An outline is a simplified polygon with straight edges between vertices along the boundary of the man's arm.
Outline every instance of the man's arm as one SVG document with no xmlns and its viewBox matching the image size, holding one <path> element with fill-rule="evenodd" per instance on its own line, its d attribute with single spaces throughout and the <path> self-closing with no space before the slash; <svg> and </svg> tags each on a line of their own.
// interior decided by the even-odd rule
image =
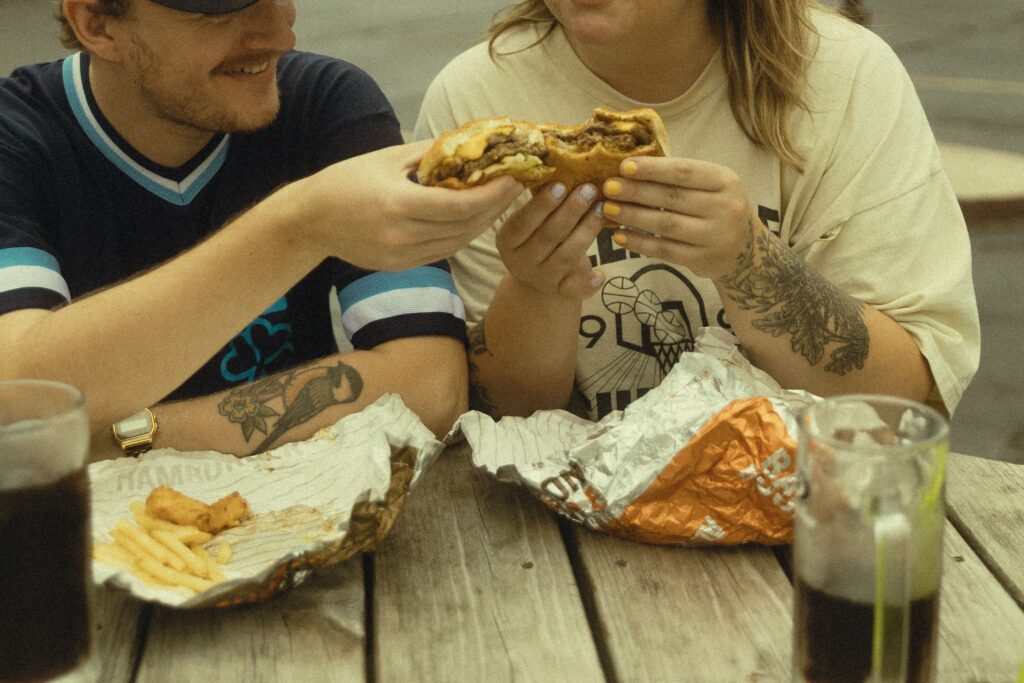
<svg viewBox="0 0 1024 683">
<path fill-rule="evenodd" d="M 161 404 L 152 408 L 160 425 L 155 447 L 169 447 L 181 450 L 213 450 L 242 456 L 264 451 L 285 443 L 305 439 L 344 416 L 359 411 L 386 393 L 399 393 L 405 403 L 439 439 L 446 434 L 467 405 L 465 353 L 461 341 L 445 337 L 409 337 L 385 343 L 372 350 L 338 354 L 209 396 Z M 97 427 L 93 436 L 93 458 L 98 459 L 122 456 L 107 427 Z"/>
<path fill-rule="evenodd" d="M 15 311 L 0 317 L 0 346 L 8 350 L 0 362 L 0 375 L 7 377 L 45 377 L 70 383 L 84 392 L 92 425 L 106 425 L 161 400 L 201 367 L 221 347 L 321 261 L 324 255 L 288 242 L 284 227 L 295 220 L 284 202 L 268 201 L 255 207 L 193 249 L 155 269 L 81 299 L 55 311 L 33 309 Z"/>
<path fill-rule="evenodd" d="M 406 177 L 430 143 L 389 148 L 341 162 L 305 179 L 285 186 L 192 249 L 157 268 L 54 311 L 22 310 L 0 316 L 0 377 L 39 377 L 69 382 L 83 390 L 93 428 L 100 428 L 161 400 L 180 385 L 229 340 L 329 255 L 372 270 L 401 270 L 439 260 L 475 238 L 523 189 L 508 179 L 463 191 L 420 187 Z"/>
</svg>

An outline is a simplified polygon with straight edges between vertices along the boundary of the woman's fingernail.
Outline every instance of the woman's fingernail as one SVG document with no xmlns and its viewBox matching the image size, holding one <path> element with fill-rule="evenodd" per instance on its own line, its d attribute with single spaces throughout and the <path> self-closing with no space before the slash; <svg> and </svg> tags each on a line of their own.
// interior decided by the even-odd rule
<svg viewBox="0 0 1024 683">
<path fill-rule="evenodd" d="M 604 182 L 603 191 L 606 196 L 616 196 L 620 194 L 622 190 L 622 186 L 620 182 L 616 180 L 610 179 Z"/>
<path fill-rule="evenodd" d="M 604 282 L 605 276 L 601 271 L 594 270 L 591 274 L 591 278 L 590 283 L 591 287 L 596 288 L 600 286 Z"/>
<path fill-rule="evenodd" d="M 621 168 L 623 175 L 631 176 L 636 174 L 638 170 L 638 166 L 636 162 L 631 160 L 626 160 L 628 161 L 623 162 Z"/>
<path fill-rule="evenodd" d="M 616 203 L 609 201 L 603 202 L 601 211 L 603 216 L 611 217 L 615 217 L 619 215 L 621 211 L 621 207 Z"/>
<path fill-rule="evenodd" d="M 549 192 L 552 197 L 556 199 L 561 199 L 566 193 L 566 187 L 561 183 L 556 183 L 550 187 Z"/>
<path fill-rule="evenodd" d="M 626 235 L 622 232 L 616 232 L 612 238 L 615 243 L 621 246 L 625 245 L 627 241 Z"/>
<path fill-rule="evenodd" d="M 580 191 L 580 194 L 584 199 L 589 200 L 593 199 L 597 193 L 597 189 L 592 185 L 588 183 L 588 184 L 583 185 Z"/>
</svg>

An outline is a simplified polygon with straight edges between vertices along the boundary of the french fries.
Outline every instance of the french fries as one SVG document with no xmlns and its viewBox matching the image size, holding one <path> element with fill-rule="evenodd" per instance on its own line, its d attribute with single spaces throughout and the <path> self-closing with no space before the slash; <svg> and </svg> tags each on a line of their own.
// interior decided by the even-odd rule
<svg viewBox="0 0 1024 683">
<path fill-rule="evenodd" d="M 155 517 L 147 512 L 146 507 L 142 502 L 134 502 L 129 505 L 132 517 L 121 518 L 110 532 L 112 542 L 94 544 L 93 555 L 96 560 L 128 571 L 149 585 L 168 587 L 178 586 L 197 592 L 202 592 L 227 579 L 221 566 L 230 562 L 233 553 L 230 543 L 224 541 L 218 542 L 213 556 L 203 545 L 213 540 L 215 536 L 192 525 L 180 524 Z"/>
<path fill-rule="evenodd" d="M 202 559 L 207 573 L 211 579 L 222 581 L 224 580 L 224 576 L 216 560 L 210 556 L 208 552 L 204 547 L 200 546 L 196 550 L 197 555 Z"/>
<path fill-rule="evenodd" d="M 231 546 L 229 543 L 223 542 L 218 547 L 216 557 L 217 562 L 222 565 L 227 564 L 231 559 L 233 551 Z"/>
</svg>

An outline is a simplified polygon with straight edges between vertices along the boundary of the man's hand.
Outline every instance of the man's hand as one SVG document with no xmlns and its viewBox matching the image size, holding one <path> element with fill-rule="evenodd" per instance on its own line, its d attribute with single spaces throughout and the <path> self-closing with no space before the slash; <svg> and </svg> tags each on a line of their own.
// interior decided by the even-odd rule
<svg viewBox="0 0 1024 683">
<path fill-rule="evenodd" d="M 523 192 L 523 187 L 509 177 L 498 178 L 478 187 L 462 190 L 421 186 L 409 177 L 432 142 L 426 141 L 387 148 L 339 162 L 307 178 L 281 189 L 279 199 L 289 201 L 289 210 L 298 212 L 296 218 L 300 227 L 310 239 L 307 247 L 326 255 L 334 255 L 354 265 L 373 270 L 397 271 L 444 259 L 470 242 L 495 221 L 514 199 Z"/>
<path fill-rule="evenodd" d="M 579 187 L 567 195 L 565 185 L 557 183 L 537 191 L 531 200 L 508 218 L 497 234 L 496 245 L 510 274 L 522 283 L 539 292 L 579 300 L 591 295 L 603 283 L 603 273 L 592 269 L 586 251 L 599 232 L 607 223 L 594 203 L 598 193 L 595 187 L 588 184 Z"/>
</svg>

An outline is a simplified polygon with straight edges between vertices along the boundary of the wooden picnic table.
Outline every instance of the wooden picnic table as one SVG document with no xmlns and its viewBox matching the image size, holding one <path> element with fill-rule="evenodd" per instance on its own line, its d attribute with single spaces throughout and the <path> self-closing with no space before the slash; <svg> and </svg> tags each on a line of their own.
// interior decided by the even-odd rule
<svg viewBox="0 0 1024 683">
<path fill-rule="evenodd" d="M 316 573 L 298 588 L 260 605 L 218 610 L 178 610 L 141 603 L 114 589 L 97 590 L 95 676 L 103 682 L 138 681 L 599 681 L 788 681 L 790 673 L 792 592 L 784 551 L 759 546 L 713 549 L 650 546 L 595 533 L 558 518 L 523 491 L 475 470 L 463 445 L 447 449 L 411 493 L 394 529 L 377 551 Z M 949 467 L 937 681 L 1016 682 L 1024 651 L 1024 466 L 953 454 Z"/>
</svg>

